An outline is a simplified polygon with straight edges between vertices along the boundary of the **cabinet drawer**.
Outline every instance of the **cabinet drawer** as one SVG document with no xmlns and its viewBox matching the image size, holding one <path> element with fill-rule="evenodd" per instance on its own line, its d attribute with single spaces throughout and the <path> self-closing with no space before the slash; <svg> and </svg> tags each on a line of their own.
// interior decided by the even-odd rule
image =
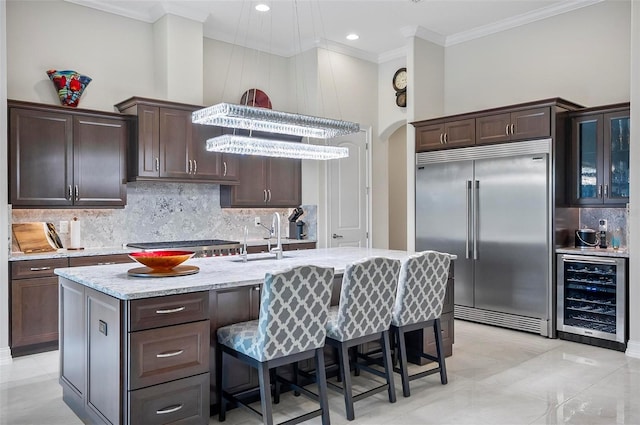
<svg viewBox="0 0 640 425">
<path fill-rule="evenodd" d="M 130 302 L 130 319 L 129 321 L 130 331 L 135 331 L 189 322 L 208 319 L 209 317 L 208 304 L 208 291 L 192 293 L 134 300 Z"/>
<path fill-rule="evenodd" d="M 54 259 L 31 260 L 11 262 L 12 279 L 19 279 L 41 277 L 50 277 L 54 276 L 54 268 L 63 268 L 68 267 L 68 258 L 52 258 Z"/>
<path fill-rule="evenodd" d="M 116 254 L 114 255 L 101 255 L 97 256 L 75 257 L 69 258 L 69 266 L 72 267 L 102 265 L 125 263 L 134 262 L 127 254 Z"/>
<path fill-rule="evenodd" d="M 209 372 L 199 375 L 151 387 L 129 392 L 130 417 L 128 423 L 133 424 L 165 424 L 169 423 L 192 424 L 209 424 Z"/>
<path fill-rule="evenodd" d="M 209 371 L 209 320 L 192 323 L 130 333 L 130 376 L 129 389 L 136 389 Z"/>
</svg>

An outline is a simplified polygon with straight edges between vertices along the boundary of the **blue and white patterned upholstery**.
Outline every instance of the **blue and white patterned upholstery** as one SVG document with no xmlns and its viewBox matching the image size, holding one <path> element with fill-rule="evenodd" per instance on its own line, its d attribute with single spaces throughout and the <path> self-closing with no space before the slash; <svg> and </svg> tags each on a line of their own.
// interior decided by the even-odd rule
<svg viewBox="0 0 640 425">
<path fill-rule="evenodd" d="M 425 251 L 411 256 L 402 263 L 391 324 L 398 327 L 432 320 L 440 317 L 442 310 L 445 295 L 450 264 L 450 255 L 434 251 Z"/>
<path fill-rule="evenodd" d="M 381 332 L 389 328 L 401 261 L 382 257 L 374 257 L 355 262 L 347 266 L 343 278 L 339 306 L 331 309 L 327 326 L 327 337 L 340 341 L 345 341 Z"/>
<path fill-rule="evenodd" d="M 331 295 L 333 275 L 333 269 L 314 266 L 301 266 L 274 274 L 266 273 L 262 289 L 261 304 L 259 319 L 219 328 L 217 332 L 218 342 L 262 362 L 296 353 L 324 347 L 326 333 L 325 326 L 327 321 Z"/>
</svg>

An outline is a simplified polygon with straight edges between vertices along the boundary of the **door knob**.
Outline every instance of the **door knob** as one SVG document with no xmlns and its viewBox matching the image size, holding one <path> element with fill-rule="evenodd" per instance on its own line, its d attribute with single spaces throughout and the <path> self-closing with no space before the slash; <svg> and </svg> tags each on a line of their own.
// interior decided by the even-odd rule
<svg viewBox="0 0 640 425">
<path fill-rule="evenodd" d="M 332 236 L 333 239 L 343 238 L 343 235 L 339 235 L 334 233 Z"/>
</svg>

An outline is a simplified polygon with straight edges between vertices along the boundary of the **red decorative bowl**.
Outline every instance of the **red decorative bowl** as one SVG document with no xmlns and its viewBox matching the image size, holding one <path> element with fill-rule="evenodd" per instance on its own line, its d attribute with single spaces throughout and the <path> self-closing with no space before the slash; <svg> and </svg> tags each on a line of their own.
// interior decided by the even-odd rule
<svg viewBox="0 0 640 425">
<path fill-rule="evenodd" d="M 170 270 L 184 262 L 190 258 L 195 254 L 193 251 L 171 250 L 161 250 L 157 251 L 147 251 L 130 253 L 129 257 L 138 262 L 154 270 Z"/>
</svg>

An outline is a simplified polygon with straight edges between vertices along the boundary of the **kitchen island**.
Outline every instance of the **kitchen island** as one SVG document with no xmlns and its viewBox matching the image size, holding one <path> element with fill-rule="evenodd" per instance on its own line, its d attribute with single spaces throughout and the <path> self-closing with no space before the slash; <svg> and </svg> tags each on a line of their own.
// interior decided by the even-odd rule
<svg viewBox="0 0 640 425">
<path fill-rule="evenodd" d="M 238 256 L 191 259 L 186 264 L 199 267 L 199 274 L 166 278 L 133 277 L 128 274 L 131 264 L 55 269 L 60 281 L 60 383 L 63 388 L 63 399 L 83 421 L 93 423 L 147 424 L 180 421 L 187 423 L 208 423 L 210 400 L 215 400 L 215 336 L 218 328 L 233 323 L 256 319 L 259 311 L 260 289 L 265 273 L 306 264 L 335 268 L 333 304 L 338 304 L 340 288 L 340 277 L 348 263 L 370 256 L 383 256 L 404 260 L 410 253 L 402 251 L 344 247 L 286 252 L 284 258 L 277 261 L 272 254 L 250 255 L 246 263 Z M 236 391 L 257 386 L 257 376 L 251 369 L 238 363 L 230 362 L 230 391 Z M 431 345 L 432 337 L 419 333 L 411 342 L 416 348 Z M 453 332 L 444 328 L 450 352 Z M 447 294 L 452 294 L 452 275 Z"/>
</svg>

